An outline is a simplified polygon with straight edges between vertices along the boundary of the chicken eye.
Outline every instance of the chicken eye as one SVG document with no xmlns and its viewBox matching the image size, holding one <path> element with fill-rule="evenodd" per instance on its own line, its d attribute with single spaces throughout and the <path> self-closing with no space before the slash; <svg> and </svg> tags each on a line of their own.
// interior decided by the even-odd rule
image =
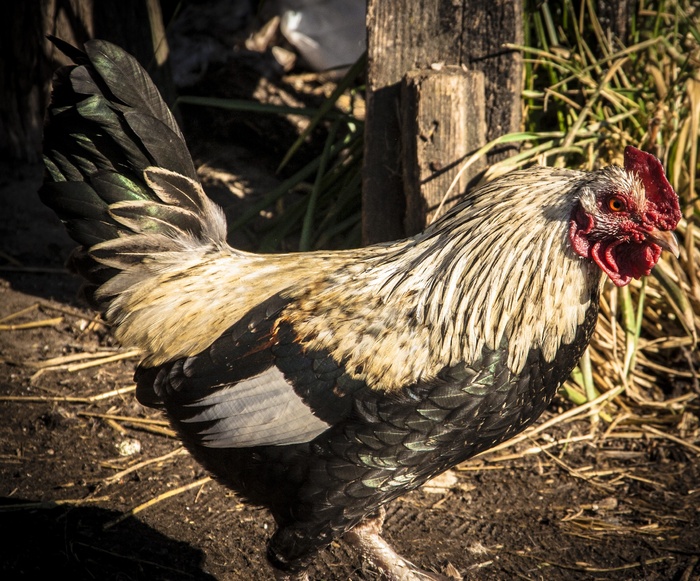
<svg viewBox="0 0 700 581">
<path fill-rule="evenodd" d="M 613 196 L 608 199 L 607 205 L 609 210 L 613 212 L 620 212 L 624 210 L 626 206 L 624 200 L 617 196 Z"/>
</svg>

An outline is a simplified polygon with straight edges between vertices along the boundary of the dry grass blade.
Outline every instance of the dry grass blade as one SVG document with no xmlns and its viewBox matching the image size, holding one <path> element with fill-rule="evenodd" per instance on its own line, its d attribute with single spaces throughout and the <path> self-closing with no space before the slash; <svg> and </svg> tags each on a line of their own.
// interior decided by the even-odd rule
<svg viewBox="0 0 700 581">
<path fill-rule="evenodd" d="M 131 554 L 125 554 L 112 550 L 108 550 L 101 546 L 95 544 L 76 541 L 71 542 L 71 548 L 76 547 L 82 547 L 87 549 L 91 552 L 95 552 L 106 556 L 110 559 L 115 559 L 122 560 L 138 564 L 141 571 L 149 567 L 155 568 L 159 571 L 166 571 L 170 574 L 154 576 L 151 572 L 148 577 L 152 579 L 190 578 L 195 577 L 184 570 L 175 567 L 167 566 L 155 560 L 144 559 L 136 557 Z"/>
<path fill-rule="evenodd" d="M 92 417 L 130 423 L 151 425 L 168 426 L 171 424 L 166 420 L 160 420 L 156 419 L 127 416 L 122 416 L 114 414 L 108 414 L 89 412 L 79 412 L 78 415 L 86 417 Z"/>
<path fill-rule="evenodd" d="M 46 319 L 17 324 L 0 324 L 0 331 L 13 331 L 33 329 L 44 327 L 57 326 L 63 322 L 63 317 L 55 317 L 57 318 Z"/>
<path fill-rule="evenodd" d="M 648 425 L 644 425 L 643 430 L 647 432 L 655 435 L 661 438 L 667 439 L 676 443 L 690 450 L 696 454 L 700 454 L 700 446 L 696 446 L 685 440 L 662 431 Z"/>
<path fill-rule="evenodd" d="M 91 353 L 75 354 L 38 362 L 28 362 L 26 365 L 40 368 L 31 377 L 32 384 L 47 371 L 66 370 L 71 373 L 82 370 L 140 356 L 143 353 L 139 350 L 131 350 L 114 354 L 106 355 L 103 353 Z M 82 361 L 82 363 L 72 363 L 76 361 Z"/>
<path fill-rule="evenodd" d="M 590 475 L 585 473 L 570 466 L 562 460 L 552 454 L 547 450 L 543 448 L 542 451 L 550 460 L 563 469 L 570 475 L 583 480 L 592 485 L 608 492 L 614 491 L 614 487 L 594 480 L 592 479 L 597 475 Z"/>
<path fill-rule="evenodd" d="M 105 365 L 105 364 L 132 358 L 138 357 L 142 355 L 142 351 L 138 349 L 136 349 L 103 357 L 99 359 L 68 366 L 66 371 L 73 372 L 97 366 Z"/>
<path fill-rule="evenodd" d="M 94 314 L 92 317 L 83 313 L 72 310 L 64 306 L 58 306 L 42 302 L 43 303 L 38 303 L 42 310 L 54 311 L 70 317 L 82 320 L 89 320 L 92 325 L 100 325 L 104 327 L 110 327 L 104 320 L 102 320 L 100 314 Z"/>
<path fill-rule="evenodd" d="M 75 312 L 67 308 L 52 305 L 42 302 L 38 302 L 16 312 L 4 316 L 0 318 L 0 331 L 14 331 L 27 330 L 59 325 L 64 321 L 64 316 L 54 317 L 32 321 L 28 321 L 17 323 L 8 323 L 8 321 L 24 317 L 38 311 L 54 311 L 66 316 L 73 317 L 85 321 L 90 321 L 85 328 L 90 329 L 98 324 L 105 325 L 100 319 L 99 315 L 95 315 L 92 319 L 84 314 Z"/>
<path fill-rule="evenodd" d="M 105 352 L 100 352 L 90 353 L 86 352 L 84 353 L 75 353 L 68 355 L 62 356 L 40 361 L 28 361 L 24 363 L 25 366 L 39 369 L 56 368 L 65 368 L 66 364 L 71 364 L 77 361 L 83 361 L 93 359 L 102 359 L 106 357 Z"/>
<path fill-rule="evenodd" d="M 119 517 L 107 523 L 103 527 L 105 530 L 110 528 L 148 508 L 171 497 L 181 494 L 195 488 L 203 486 L 212 480 L 211 477 L 205 477 L 203 478 L 191 483 L 166 492 L 155 497 L 146 502 L 139 505 L 126 512 Z"/>
<path fill-rule="evenodd" d="M 689 563 L 678 581 L 690 581 L 692 577 L 693 572 L 697 565 L 700 561 L 700 557 L 695 556 L 691 558 Z"/>
<path fill-rule="evenodd" d="M 154 464 L 159 464 L 167 461 L 179 456 L 183 456 L 188 454 L 184 448 L 178 446 L 178 448 L 164 455 L 139 462 L 106 478 L 101 481 L 104 485 L 108 485 L 120 481 L 126 476 L 136 471 Z"/>
<path fill-rule="evenodd" d="M 578 515 L 565 521 L 582 529 L 600 534 L 628 534 L 632 533 L 637 534 L 657 534 L 669 530 L 669 527 L 664 527 L 656 523 L 651 523 L 639 526 L 621 525 L 617 523 L 604 520 L 599 518 L 578 516 Z"/>
<path fill-rule="evenodd" d="M 166 437 L 171 438 L 177 438 L 177 433 L 169 427 L 169 422 L 165 420 L 158 420 L 146 418 L 123 416 L 112 414 L 106 414 L 86 412 L 79 412 L 78 416 L 99 418 L 108 422 L 118 431 L 122 432 L 124 429 L 119 422 L 126 424 L 128 427 Z"/>
<path fill-rule="evenodd" d="M 490 463 L 498 463 L 507 462 L 527 456 L 543 453 L 552 448 L 564 447 L 570 444 L 591 441 L 595 438 L 593 434 L 588 434 L 580 436 L 575 436 L 554 440 L 545 444 L 533 443 L 534 445 L 517 453 L 503 454 L 493 457 L 484 458 Z M 474 469 L 467 464 L 477 463 L 481 463 L 481 458 L 477 456 L 477 459 L 468 461 L 464 464 L 457 467 L 458 471 Z"/>
<path fill-rule="evenodd" d="M 36 310 L 41 304 L 37 302 L 27 307 L 15 312 L 0 318 L 0 323 L 4 323 L 4 322 L 23 315 L 27 314 Z"/>
<path fill-rule="evenodd" d="M 0 259 L 2 259 L 10 263 L 12 266 L 22 268 L 24 265 L 18 260 L 9 254 L 5 252 L 2 250 L 0 250 Z"/>
<path fill-rule="evenodd" d="M 519 557 L 535 560 L 547 566 L 559 568 L 574 571 L 580 571 L 593 574 L 614 573 L 619 573 L 651 565 L 675 560 L 676 556 L 668 555 L 651 559 L 645 559 L 638 562 L 630 563 L 614 567 L 594 567 L 584 563 L 566 564 L 548 560 L 520 551 L 509 553 Z M 567 531 L 567 534 L 576 534 Z M 621 577 L 615 577 L 616 580 Z"/>
<path fill-rule="evenodd" d="M 61 506 L 74 506 L 79 507 L 103 502 L 107 502 L 112 499 L 108 496 L 102 496 L 100 497 L 94 497 L 79 499 L 59 499 L 48 501 L 30 502 L 5 505 L 0 505 L 0 512 L 8 512 L 22 510 L 51 509 Z"/>
<path fill-rule="evenodd" d="M 53 402 L 64 402 L 89 404 L 113 397 L 120 396 L 124 394 L 134 392 L 136 388 L 134 385 L 128 387 L 120 388 L 106 392 L 87 397 L 55 396 L 0 396 L 0 402 L 40 403 Z"/>
</svg>

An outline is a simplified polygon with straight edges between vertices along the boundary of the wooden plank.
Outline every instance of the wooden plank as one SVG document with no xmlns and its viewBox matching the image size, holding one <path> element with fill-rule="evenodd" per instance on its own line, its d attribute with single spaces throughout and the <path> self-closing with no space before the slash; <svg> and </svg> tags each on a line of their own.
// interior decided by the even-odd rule
<svg viewBox="0 0 700 581">
<path fill-rule="evenodd" d="M 477 70 L 484 73 L 486 101 L 485 106 L 487 129 L 486 140 L 490 141 L 508 133 L 521 130 L 522 110 L 521 97 L 522 85 L 522 57 L 519 52 L 508 50 L 503 47 L 507 43 L 522 45 L 524 41 L 523 22 L 523 3 L 516 0 L 472 0 L 464 3 L 461 51 L 461 62 L 470 70 Z M 488 158 L 489 164 L 508 156 L 513 152 L 515 146 L 507 146 L 491 153 Z"/>
<path fill-rule="evenodd" d="M 404 80 L 401 97 L 403 118 L 402 128 L 403 172 L 406 201 L 405 230 L 407 236 L 419 232 L 436 218 L 437 212 L 441 215 L 459 199 L 472 179 L 476 177 L 485 166 L 484 160 L 461 171 L 462 166 L 471 153 L 485 143 L 484 76 L 480 71 L 464 71 L 461 67 L 442 67 L 438 70 L 409 71 Z"/>
</svg>

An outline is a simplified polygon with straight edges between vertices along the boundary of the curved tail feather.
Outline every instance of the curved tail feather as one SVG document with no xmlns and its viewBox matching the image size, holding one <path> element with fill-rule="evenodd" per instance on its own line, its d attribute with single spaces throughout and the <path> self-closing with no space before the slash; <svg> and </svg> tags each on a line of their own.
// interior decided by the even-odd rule
<svg viewBox="0 0 700 581">
<path fill-rule="evenodd" d="M 71 257 L 71 265 L 85 280 L 85 296 L 113 324 L 115 337 L 123 346 L 144 351 L 143 365 L 152 366 L 202 352 L 226 330 L 266 299 L 324 276 L 336 259 L 329 253 L 302 253 L 290 260 L 284 255 L 258 255 L 231 248 L 226 242 L 226 222 L 222 210 L 207 197 L 199 182 L 186 143 L 173 117 L 144 69 L 120 47 L 96 39 L 86 43 L 84 52 L 54 38 L 54 43 L 76 63 L 58 71 L 46 122 L 44 152 L 48 176 L 40 191 L 41 200 L 58 214 L 79 246 Z"/>
<path fill-rule="evenodd" d="M 56 38 L 51 38 L 59 49 L 74 60 L 76 65 L 60 69 L 56 75 L 44 134 L 44 154 L 47 178 L 40 191 L 41 200 L 54 210 L 64 222 L 70 235 L 80 245 L 71 258 L 71 265 L 87 282 L 85 292 L 92 305 L 107 311 L 113 298 L 153 274 L 142 265 L 151 258 L 168 253 L 224 246 L 226 237 L 226 224 L 222 212 L 203 192 L 183 136 L 173 116 L 146 72 L 134 58 L 116 46 L 104 41 L 88 41 L 83 52 Z"/>
</svg>

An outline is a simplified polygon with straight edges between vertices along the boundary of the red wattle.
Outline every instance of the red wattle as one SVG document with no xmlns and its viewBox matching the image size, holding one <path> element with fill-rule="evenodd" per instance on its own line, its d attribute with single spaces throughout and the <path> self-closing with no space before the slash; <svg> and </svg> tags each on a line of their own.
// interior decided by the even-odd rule
<svg viewBox="0 0 700 581">
<path fill-rule="evenodd" d="M 570 222 L 569 237 L 573 248 L 576 253 L 585 258 L 590 258 L 590 243 L 588 236 L 593 228 L 594 222 L 591 216 L 586 213 L 580 205 L 579 205 L 575 211 Z"/>
<path fill-rule="evenodd" d="M 609 277 L 616 286 L 624 286 L 630 282 L 632 278 L 638 279 L 649 274 L 660 258 L 662 248 L 650 242 L 638 243 L 627 241 L 617 241 L 608 244 L 598 241 L 590 248 L 590 256 L 596 263 Z"/>
</svg>

